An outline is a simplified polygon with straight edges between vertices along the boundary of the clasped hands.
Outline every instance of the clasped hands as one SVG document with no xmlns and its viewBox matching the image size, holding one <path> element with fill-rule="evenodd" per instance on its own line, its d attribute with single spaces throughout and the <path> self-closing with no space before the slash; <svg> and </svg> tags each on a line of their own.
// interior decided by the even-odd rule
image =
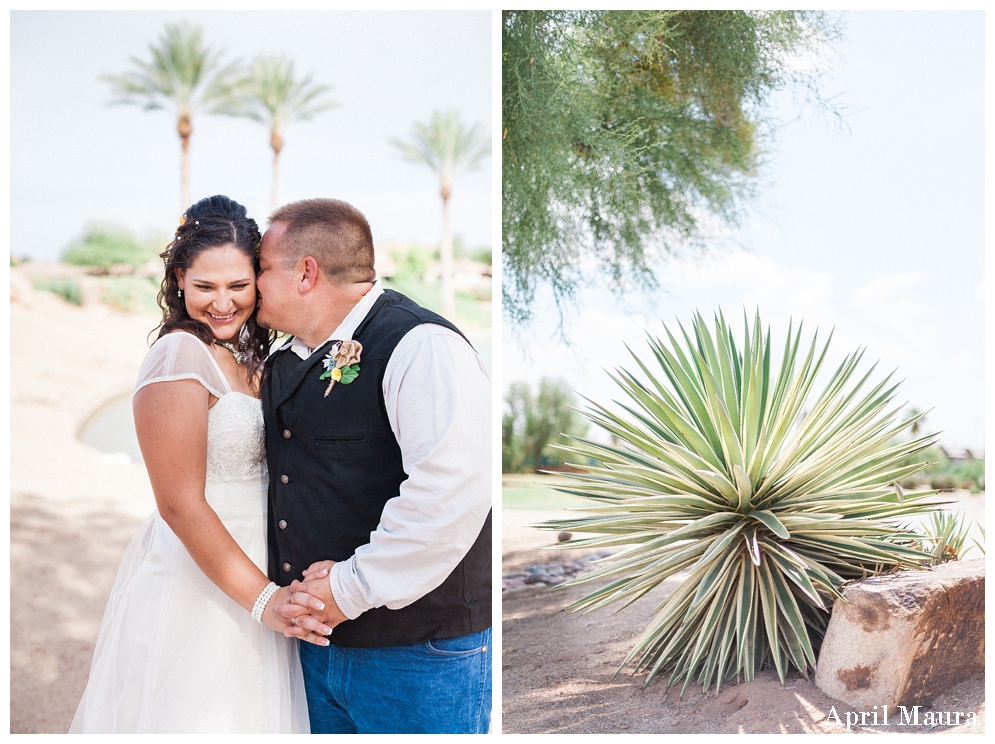
<svg viewBox="0 0 995 744">
<path fill-rule="evenodd" d="M 275 595 L 270 607 L 282 621 L 284 635 L 288 637 L 296 637 L 304 641 L 323 646 L 330 645 L 327 637 L 335 626 L 348 619 L 339 609 L 331 593 L 328 576 L 335 561 L 326 560 L 314 563 L 303 573 L 304 581 L 293 581 L 289 587 L 284 587 Z"/>
</svg>

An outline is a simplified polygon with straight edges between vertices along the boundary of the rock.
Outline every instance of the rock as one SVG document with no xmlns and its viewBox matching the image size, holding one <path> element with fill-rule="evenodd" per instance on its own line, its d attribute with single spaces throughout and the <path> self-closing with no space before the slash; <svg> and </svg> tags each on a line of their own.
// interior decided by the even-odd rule
<svg viewBox="0 0 995 744">
<path fill-rule="evenodd" d="M 572 539 L 572 533 L 564 531 L 558 534 L 557 538 L 559 542 L 565 542 Z"/>
<path fill-rule="evenodd" d="M 928 704 L 935 696 L 962 681 L 984 672 L 985 585 L 983 560 L 949 562 L 928 570 L 905 571 L 870 578 L 847 586 L 843 592 L 848 602 L 836 602 L 819 657 L 815 680 L 818 687 L 831 696 L 866 712 L 874 706 Z"/>
</svg>

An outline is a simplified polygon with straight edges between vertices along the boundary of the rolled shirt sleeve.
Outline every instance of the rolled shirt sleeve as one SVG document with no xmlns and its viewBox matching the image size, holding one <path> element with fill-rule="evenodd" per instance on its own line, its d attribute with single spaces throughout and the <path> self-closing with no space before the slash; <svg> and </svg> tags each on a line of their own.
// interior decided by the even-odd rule
<svg viewBox="0 0 995 744">
<path fill-rule="evenodd" d="M 440 585 L 465 556 L 479 534 L 491 506 L 491 425 L 490 381 L 483 363 L 467 341 L 451 330 L 437 324 L 422 324 L 411 330 L 399 341 L 384 372 L 383 393 L 388 419 L 401 450 L 403 467 L 409 477 L 401 484 L 399 495 L 386 502 L 379 525 L 368 543 L 358 548 L 352 557 L 335 565 L 330 573 L 331 592 L 340 609 L 350 620 L 379 605 L 393 610 L 407 606 Z"/>
</svg>

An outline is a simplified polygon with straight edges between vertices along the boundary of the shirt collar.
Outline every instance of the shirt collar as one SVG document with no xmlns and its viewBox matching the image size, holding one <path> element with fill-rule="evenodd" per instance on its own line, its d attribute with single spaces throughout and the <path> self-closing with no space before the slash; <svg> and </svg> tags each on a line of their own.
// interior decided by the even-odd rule
<svg viewBox="0 0 995 744">
<path fill-rule="evenodd" d="M 366 317 L 376 301 L 384 292 L 380 279 L 376 279 L 373 286 L 353 308 L 328 338 L 321 345 L 333 339 L 342 340 L 352 339 L 356 330 Z M 303 341 L 294 336 L 290 343 L 290 350 L 302 359 L 307 359 L 314 350 L 305 345 Z"/>
</svg>

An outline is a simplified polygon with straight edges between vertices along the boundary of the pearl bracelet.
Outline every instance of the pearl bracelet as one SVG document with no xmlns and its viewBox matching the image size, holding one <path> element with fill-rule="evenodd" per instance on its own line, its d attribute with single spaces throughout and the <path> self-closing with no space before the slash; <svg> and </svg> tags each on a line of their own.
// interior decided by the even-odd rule
<svg viewBox="0 0 995 744">
<path fill-rule="evenodd" d="M 253 608 L 251 612 L 252 616 L 257 622 L 262 623 L 262 616 L 264 611 L 270 600 L 279 588 L 275 583 L 271 582 L 262 589 L 255 601 Z"/>
</svg>

